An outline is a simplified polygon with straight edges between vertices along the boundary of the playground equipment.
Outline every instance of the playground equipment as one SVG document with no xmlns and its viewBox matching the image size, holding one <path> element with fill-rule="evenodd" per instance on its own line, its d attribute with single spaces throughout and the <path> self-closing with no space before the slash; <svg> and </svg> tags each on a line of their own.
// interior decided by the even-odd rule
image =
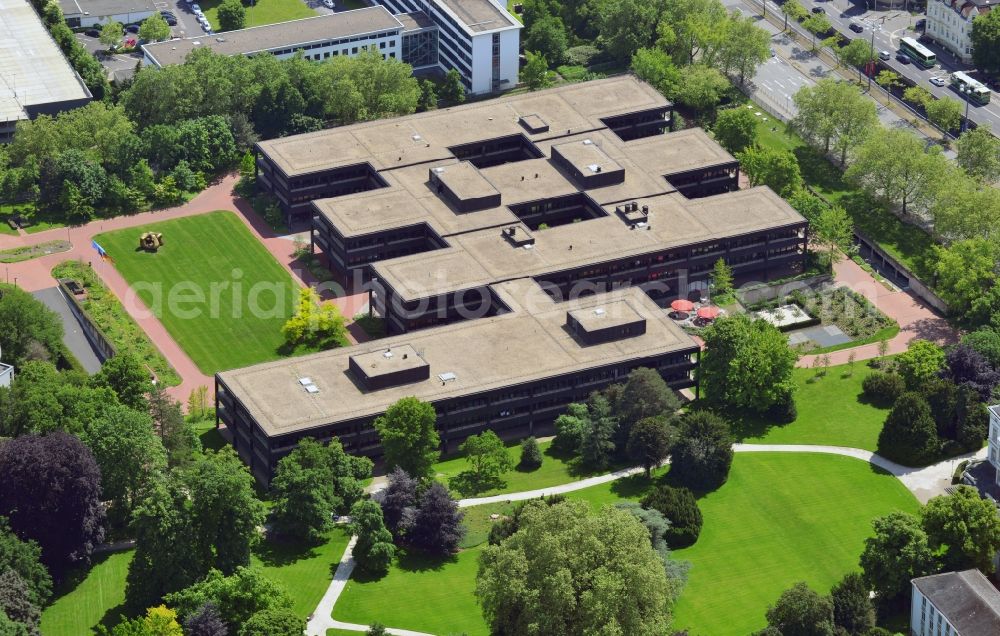
<svg viewBox="0 0 1000 636">
<path fill-rule="evenodd" d="M 145 232 L 140 236 L 139 243 L 139 248 L 151 252 L 156 252 L 158 248 L 163 246 L 164 242 L 163 243 L 162 233 Z"/>
</svg>

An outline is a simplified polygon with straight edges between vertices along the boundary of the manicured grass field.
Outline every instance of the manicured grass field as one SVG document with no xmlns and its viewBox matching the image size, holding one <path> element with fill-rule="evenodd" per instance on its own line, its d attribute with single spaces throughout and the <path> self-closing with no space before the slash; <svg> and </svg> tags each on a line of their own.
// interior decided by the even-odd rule
<svg viewBox="0 0 1000 636">
<path fill-rule="evenodd" d="M 596 474 L 580 468 L 577 460 L 560 455 L 551 449 L 551 440 L 538 443 L 543 455 L 543 464 L 535 471 L 523 471 L 516 467 L 520 459 L 520 444 L 509 445 L 507 450 L 516 468 L 503 476 L 505 483 L 503 487 L 475 493 L 454 493 L 457 497 L 489 496 L 503 493 L 529 491 L 580 480 Z M 436 463 L 434 468 L 438 481 L 447 485 L 449 480 L 469 468 L 468 463 L 462 455 Z"/>
<path fill-rule="evenodd" d="M 77 576 L 71 575 L 61 588 L 56 589 L 53 603 L 43 611 L 40 628 L 43 634 L 84 636 L 95 633 L 98 625 L 112 626 L 118 622 L 125 596 L 125 579 L 133 550 L 114 553 L 106 553 L 94 558 L 94 563 L 89 571 L 80 571 Z"/>
<path fill-rule="evenodd" d="M 293 610 L 304 619 L 313 612 L 331 582 L 335 570 L 346 548 L 349 538 L 345 530 L 338 528 L 329 533 L 326 542 L 314 547 L 305 549 L 268 542 L 257 548 L 252 558 L 252 564 L 262 567 L 267 577 L 284 586 L 294 600 Z"/>
<path fill-rule="evenodd" d="M 442 635 L 465 632 L 469 636 L 486 636 L 488 632 L 474 594 L 475 579 L 481 547 L 461 551 L 455 558 L 443 560 L 404 554 L 396 559 L 388 574 L 378 581 L 364 581 L 352 577 L 334 608 L 333 617 L 339 620 L 367 625 L 377 621 L 387 626 Z"/>
<path fill-rule="evenodd" d="M 736 455 L 728 484 L 700 500 L 706 524 L 697 545 L 677 553 L 677 557 L 692 562 L 690 581 L 677 608 L 675 627 L 691 629 L 691 633 L 742 636 L 762 626 L 765 609 L 787 587 L 802 579 L 824 592 L 844 574 L 855 568 L 866 536 L 870 535 L 872 518 L 896 509 L 915 511 L 918 503 L 894 477 L 876 472 L 867 464 L 851 458 L 822 455 L 765 453 Z M 350 581 L 333 614 L 340 620 L 366 624 L 377 620 L 392 627 L 437 633 L 462 632 L 481 635 L 486 629 L 474 599 L 475 559 L 482 547 L 464 550 L 452 561 L 408 561 L 396 564 L 385 578 L 375 582 Z M 571 493 L 566 497 L 588 501 L 595 509 L 626 499 L 639 499 L 652 484 L 643 474 Z M 466 509 L 466 518 L 480 545 L 488 534 L 490 513 L 507 514 L 513 505 L 502 503 Z M 668 472 L 661 469 L 654 480 Z"/>
<path fill-rule="evenodd" d="M 246 27 L 258 26 L 288 21 L 317 15 L 315 11 L 308 6 L 306 0 L 256 0 L 251 7 L 246 7 Z M 219 29 L 217 9 L 222 0 L 206 0 L 198 2 L 215 32 Z"/>
<path fill-rule="evenodd" d="M 856 568 L 865 538 L 871 535 L 871 519 L 894 510 L 917 511 L 918 503 L 896 478 L 875 472 L 868 464 L 849 458 L 822 455 L 762 453 L 737 455 L 727 484 L 699 501 L 705 521 L 701 535 L 695 546 L 675 552 L 677 557 L 692 562 L 689 580 L 675 611 L 675 628 L 716 636 L 743 636 L 765 626 L 764 612 L 783 590 L 801 579 L 823 594 L 846 573 Z"/>
<path fill-rule="evenodd" d="M 871 371 L 863 362 L 856 362 L 852 376 L 846 377 L 847 365 L 829 367 L 825 376 L 809 381 L 815 376 L 816 370 L 797 368 L 792 372 L 797 386 L 796 401 L 798 416 L 794 422 L 784 425 L 770 425 L 762 420 L 749 418 L 737 425 L 737 436 L 742 442 L 768 444 L 814 444 L 844 446 L 876 451 L 877 440 L 888 411 L 863 401 L 862 381 Z"/>
<path fill-rule="evenodd" d="M 176 341 L 204 373 L 209 374 L 281 357 L 283 341 L 280 328 L 293 311 L 298 288 L 288 274 L 234 213 L 219 211 L 99 235 L 96 239 L 112 258 L 115 266 L 141 299 L 159 318 Z M 155 254 L 138 250 L 138 237 L 145 231 L 162 232 L 165 244 Z"/>
</svg>

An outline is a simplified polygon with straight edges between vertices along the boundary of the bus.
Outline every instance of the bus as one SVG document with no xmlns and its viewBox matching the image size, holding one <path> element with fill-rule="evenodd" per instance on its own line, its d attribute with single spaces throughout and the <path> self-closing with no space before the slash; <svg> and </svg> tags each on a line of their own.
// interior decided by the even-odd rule
<svg viewBox="0 0 1000 636">
<path fill-rule="evenodd" d="M 951 84 L 952 88 L 973 102 L 982 105 L 984 105 L 990 102 L 991 94 L 989 88 L 969 76 L 963 72 L 959 71 L 951 74 Z"/>
<path fill-rule="evenodd" d="M 936 56 L 933 52 L 912 38 L 907 37 L 900 40 L 899 51 L 905 53 L 914 63 L 926 68 L 931 68 L 937 63 Z"/>
</svg>

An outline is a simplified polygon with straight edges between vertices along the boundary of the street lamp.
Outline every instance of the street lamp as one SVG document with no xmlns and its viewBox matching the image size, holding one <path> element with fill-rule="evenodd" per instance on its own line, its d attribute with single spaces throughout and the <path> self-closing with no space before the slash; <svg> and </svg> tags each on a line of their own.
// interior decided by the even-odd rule
<svg viewBox="0 0 1000 636">
<path fill-rule="evenodd" d="M 964 133 L 967 129 L 969 110 L 969 106 L 971 99 L 971 95 L 973 91 L 972 87 L 964 85 L 960 87 L 960 92 L 964 95 L 966 102 L 965 115 L 964 119 L 962 123 L 961 132 Z"/>
</svg>

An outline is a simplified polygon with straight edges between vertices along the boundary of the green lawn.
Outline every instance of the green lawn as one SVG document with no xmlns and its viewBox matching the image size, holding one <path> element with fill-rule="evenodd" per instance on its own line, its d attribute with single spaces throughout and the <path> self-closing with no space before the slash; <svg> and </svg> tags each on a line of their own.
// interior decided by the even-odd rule
<svg viewBox="0 0 1000 636">
<path fill-rule="evenodd" d="M 847 365 L 829 367 L 825 376 L 813 380 L 817 370 L 797 368 L 792 373 L 797 386 L 796 401 L 798 416 L 793 423 L 782 425 L 773 425 L 756 418 L 749 418 L 735 424 L 738 440 L 748 443 L 775 444 L 816 444 L 844 446 L 876 451 L 878 436 L 887 415 L 887 409 L 876 407 L 863 399 L 861 382 L 871 372 L 863 362 L 856 362 L 852 376 L 846 377 Z"/>
<path fill-rule="evenodd" d="M 802 579 L 824 592 L 845 573 L 854 569 L 873 518 L 896 509 L 915 511 L 919 504 L 898 481 L 855 459 L 826 455 L 762 453 L 737 455 L 728 483 L 700 500 L 706 524 L 697 544 L 676 554 L 692 564 L 689 583 L 676 610 L 675 628 L 689 628 L 692 633 L 742 636 L 764 625 L 764 610 L 785 588 Z M 350 581 L 333 612 L 336 619 L 366 624 L 377 620 L 389 626 L 441 634 L 464 631 L 472 635 L 487 633 L 473 594 L 479 546 L 463 550 L 456 558 L 445 560 L 402 558 L 381 581 Z M 652 483 L 643 474 L 638 476 L 569 493 L 567 497 L 587 501 L 595 508 L 625 499 L 639 499 Z M 513 505 L 502 503 L 466 509 L 466 519 L 481 546 L 488 532 L 491 513 L 506 514 Z M 667 472 L 662 469 L 654 480 Z"/>
<path fill-rule="evenodd" d="M 257 0 L 252 6 L 246 8 L 246 27 L 258 26 L 288 21 L 318 15 L 315 11 L 308 6 L 305 0 Z M 217 9 L 222 0 L 205 0 L 199 3 L 214 31 L 218 31 L 219 25 L 217 14 Z"/>
<path fill-rule="evenodd" d="M 781 122 L 769 117 L 767 122 L 758 121 L 759 143 L 766 148 L 788 150 L 794 153 L 798 160 L 804 181 L 828 200 L 845 208 L 859 229 L 877 242 L 885 250 L 924 280 L 932 280 L 933 256 L 933 241 L 927 233 L 915 226 L 902 222 L 883 205 L 873 201 L 844 181 L 841 169 L 832 164 Z"/>
<path fill-rule="evenodd" d="M 470 636 L 486 636 L 488 631 L 480 613 L 474 590 L 480 547 L 461 551 L 453 558 L 441 559 L 403 554 L 395 559 L 388 575 L 377 581 L 350 579 L 332 614 L 338 620 L 369 625 L 377 621 L 389 626 L 441 635 L 464 632 Z"/>
<path fill-rule="evenodd" d="M 871 519 L 894 510 L 917 511 L 918 503 L 894 477 L 878 473 L 863 462 L 845 457 L 795 454 L 737 454 L 727 485 L 700 500 L 705 525 L 695 546 L 676 552 L 677 557 L 692 562 L 689 580 L 675 611 L 675 627 L 701 634 L 742 636 L 765 626 L 764 612 L 783 590 L 801 579 L 823 594 L 848 571 L 856 569 L 865 538 L 871 534 Z"/>
<path fill-rule="evenodd" d="M 89 571 L 79 571 L 70 574 L 66 582 L 56 590 L 53 603 L 43 611 L 41 623 L 41 633 L 48 635 L 63 635 L 84 636 L 95 632 L 97 626 L 103 623 L 109 627 L 117 623 L 124 603 L 125 579 L 133 551 L 116 552 L 95 556 L 93 565 Z"/>
<path fill-rule="evenodd" d="M 478 497 L 513 492 L 520 492 L 539 489 L 580 480 L 597 474 L 579 467 L 579 462 L 576 458 L 566 457 L 551 450 L 551 440 L 538 443 L 543 455 L 543 464 L 535 471 L 522 471 L 516 467 L 520 459 L 520 444 L 514 444 L 507 447 L 507 452 L 515 465 L 515 469 L 503 475 L 505 485 L 485 491 L 473 493 L 454 492 L 459 497 Z M 433 466 L 438 480 L 447 485 L 449 479 L 470 468 L 464 456 L 458 456 L 441 461 Z"/>
<path fill-rule="evenodd" d="M 209 374 L 277 358 L 284 354 L 281 327 L 291 314 L 296 300 L 298 287 L 289 275 L 234 213 L 220 211 L 98 235 L 96 239 L 112 258 L 116 268 L 136 291 L 139 298 L 158 316 L 172 336 L 204 373 Z M 145 231 L 162 232 L 165 244 L 156 254 L 138 250 L 138 238 Z"/>
<path fill-rule="evenodd" d="M 253 564 L 262 567 L 267 577 L 283 585 L 292 596 L 294 603 L 294 611 L 304 619 L 313 612 L 331 582 L 335 570 L 346 548 L 349 538 L 343 529 L 338 528 L 329 533 L 327 541 L 317 546 L 304 549 L 300 546 L 291 546 L 273 542 L 267 542 L 257 549 L 252 559 Z"/>
</svg>

